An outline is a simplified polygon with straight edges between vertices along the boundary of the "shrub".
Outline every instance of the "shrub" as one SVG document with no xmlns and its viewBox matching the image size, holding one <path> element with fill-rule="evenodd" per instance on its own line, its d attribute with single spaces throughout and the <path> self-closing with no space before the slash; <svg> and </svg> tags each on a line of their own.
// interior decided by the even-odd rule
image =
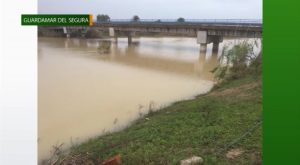
<svg viewBox="0 0 300 165">
<path fill-rule="evenodd" d="M 211 72 L 215 73 L 215 76 L 217 80 L 235 79 L 243 77 L 245 75 L 250 73 L 250 74 L 254 73 L 260 75 L 261 73 L 262 58 L 262 54 L 261 50 L 258 55 L 254 53 L 254 46 L 258 46 L 257 41 L 253 43 L 251 43 L 246 40 L 245 40 L 240 43 L 235 45 L 231 48 L 228 45 L 224 46 L 222 53 L 219 59 L 219 65 Z"/>
</svg>

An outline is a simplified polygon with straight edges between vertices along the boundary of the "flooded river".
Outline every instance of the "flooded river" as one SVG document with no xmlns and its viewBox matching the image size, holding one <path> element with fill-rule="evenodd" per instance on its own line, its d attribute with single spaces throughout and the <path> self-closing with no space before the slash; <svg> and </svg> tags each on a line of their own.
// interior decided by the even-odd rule
<svg viewBox="0 0 300 165">
<path fill-rule="evenodd" d="M 70 146 L 71 142 L 76 143 L 80 142 L 108 131 L 116 131 L 122 129 L 143 114 L 147 113 L 151 109 L 156 110 L 179 100 L 188 99 L 211 90 L 214 83 L 211 71 L 218 63 L 217 54 L 212 53 L 212 44 L 208 45 L 207 55 L 199 53 L 200 46 L 196 42 L 196 38 L 134 38 L 132 46 L 128 46 L 126 38 L 119 38 L 117 44 L 109 40 L 93 39 L 40 38 L 38 43 L 38 146 L 39 160 L 47 157 L 51 154 L 52 146 L 64 143 L 64 147 Z"/>
</svg>

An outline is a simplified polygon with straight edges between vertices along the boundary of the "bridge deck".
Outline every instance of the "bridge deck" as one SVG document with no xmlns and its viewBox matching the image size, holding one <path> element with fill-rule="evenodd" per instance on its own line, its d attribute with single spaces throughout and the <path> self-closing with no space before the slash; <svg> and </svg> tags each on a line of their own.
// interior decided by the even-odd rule
<svg viewBox="0 0 300 165">
<path fill-rule="evenodd" d="M 221 20 L 216 19 L 208 20 L 186 20 L 183 22 L 179 22 L 176 20 L 158 20 L 152 19 L 150 20 L 140 20 L 136 21 L 130 20 L 113 20 L 101 22 L 94 22 L 93 27 L 81 27 L 75 26 L 71 27 L 67 27 L 68 30 L 81 30 L 86 31 L 86 29 L 92 28 L 101 29 L 105 30 L 109 28 L 113 28 L 117 32 L 124 32 L 128 33 L 135 32 L 155 32 L 172 34 L 185 35 L 191 35 L 196 36 L 198 31 L 207 31 L 207 35 L 219 36 L 228 37 L 252 37 L 256 38 L 262 36 L 262 20 L 235 20 L 231 19 Z M 64 27 L 47 27 L 47 29 L 61 29 Z"/>
<path fill-rule="evenodd" d="M 105 22 L 94 22 L 93 26 L 99 27 L 103 27 L 128 28 L 177 28 L 196 29 L 200 29 L 221 30 L 240 30 L 261 32 L 262 30 L 262 24 L 261 20 L 232 20 L 234 19 L 226 20 L 220 20 L 216 19 L 210 20 L 186 20 L 183 22 L 179 22 L 175 20 L 156 20 L 150 19 L 152 20 L 141 20 L 137 21 L 127 20 L 112 20 Z"/>
</svg>

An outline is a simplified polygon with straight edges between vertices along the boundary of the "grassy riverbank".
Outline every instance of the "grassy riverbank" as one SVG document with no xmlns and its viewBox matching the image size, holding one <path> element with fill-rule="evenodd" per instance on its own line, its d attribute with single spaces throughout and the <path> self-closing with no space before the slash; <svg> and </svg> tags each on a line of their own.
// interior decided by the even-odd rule
<svg viewBox="0 0 300 165">
<path fill-rule="evenodd" d="M 262 116 L 262 87 L 260 78 L 250 76 L 234 80 L 220 84 L 207 94 L 199 96 L 192 100 L 178 102 L 157 112 L 152 112 L 134 123 L 129 127 L 122 131 L 105 135 L 88 141 L 77 146 L 72 147 L 70 154 L 65 157 L 61 157 L 66 162 L 67 160 L 80 161 L 80 159 L 87 159 L 99 162 L 117 154 L 121 155 L 123 164 L 137 165 L 148 164 L 179 164 L 180 160 L 187 158 L 194 155 L 201 156 L 204 160 L 204 164 L 261 164 L 262 136 L 262 127 L 258 124 Z M 230 151 L 238 155 L 229 159 L 230 155 L 225 156 Z"/>
</svg>

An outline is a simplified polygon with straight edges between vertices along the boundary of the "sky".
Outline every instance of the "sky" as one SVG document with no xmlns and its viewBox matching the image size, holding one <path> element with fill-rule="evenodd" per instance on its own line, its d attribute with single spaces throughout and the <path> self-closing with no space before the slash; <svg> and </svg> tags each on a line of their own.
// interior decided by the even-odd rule
<svg viewBox="0 0 300 165">
<path fill-rule="evenodd" d="M 38 0 L 38 14 L 95 14 L 93 15 L 101 14 L 105 14 L 109 15 L 111 19 L 130 19 L 133 15 L 137 15 L 142 19 L 176 19 L 180 17 L 187 19 L 262 19 L 262 0 Z"/>
</svg>

